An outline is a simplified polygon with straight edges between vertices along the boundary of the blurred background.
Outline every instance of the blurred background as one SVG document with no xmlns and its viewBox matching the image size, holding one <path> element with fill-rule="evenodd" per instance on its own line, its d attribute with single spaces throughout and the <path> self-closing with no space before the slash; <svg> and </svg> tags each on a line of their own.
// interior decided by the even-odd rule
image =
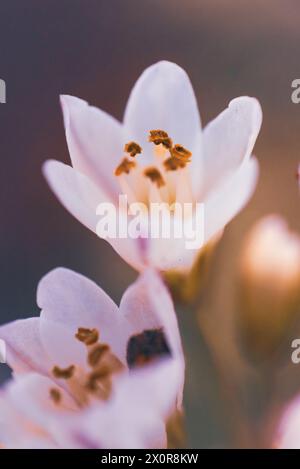
<svg viewBox="0 0 300 469">
<path fill-rule="evenodd" d="M 41 173 L 41 165 L 48 157 L 69 162 L 59 101 L 59 93 L 78 96 L 107 111 L 121 120 L 129 92 L 143 69 L 158 60 L 165 59 L 176 62 L 188 72 L 196 93 L 204 125 L 228 105 L 231 99 L 240 95 L 255 96 L 260 100 L 264 115 L 263 126 L 255 148 L 261 167 L 261 175 L 256 192 L 249 205 L 227 228 L 217 251 L 217 273 L 214 277 L 214 295 L 210 294 L 210 304 L 220 312 L 220 326 L 231 310 L 230 294 L 234 281 L 234 268 L 244 234 L 259 217 L 272 211 L 284 215 L 292 227 L 300 232 L 299 197 L 295 176 L 300 154 L 300 106 L 291 102 L 291 81 L 300 77 L 299 56 L 300 30 L 300 3 L 296 0 L 226 0 L 109 0 L 0 0 L 0 78 L 7 82 L 7 104 L 0 104 L 0 132 L 1 182 L 0 186 L 1 220 L 0 323 L 38 314 L 35 297 L 37 283 L 44 274 L 56 266 L 65 266 L 80 272 L 95 280 L 118 302 L 126 286 L 137 276 L 113 251 L 107 244 L 88 231 L 67 213 L 50 191 Z M 0 365 L 0 381 L 8 376 L 8 369 Z"/>
</svg>

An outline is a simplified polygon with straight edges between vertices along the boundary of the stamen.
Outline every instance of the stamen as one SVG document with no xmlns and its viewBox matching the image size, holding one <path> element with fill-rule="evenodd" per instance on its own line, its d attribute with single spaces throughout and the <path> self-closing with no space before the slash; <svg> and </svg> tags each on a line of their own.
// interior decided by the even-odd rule
<svg viewBox="0 0 300 469">
<path fill-rule="evenodd" d="M 131 157 L 135 157 L 137 154 L 141 154 L 142 153 L 142 149 L 140 145 L 137 143 L 133 141 L 129 142 L 130 143 L 125 144 L 124 150 L 125 152 L 130 154 Z"/>
<path fill-rule="evenodd" d="M 98 386 L 98 382 L 109 377 L 111 373 L 110 367 L 104 366 L 102 368 L 97 370 L 98 371 L 94 371 L 88 375 L 88 380 L 86 384 L 87 389 L 91 391 L 93 391 L 97 390 Z"/>
<path fill-rule="evenodd" d="M 187 162 L 174 157 L 170 157 L 163 162 L 165 163 L 163 163 L 166 170 L 167 171 L 173 171 L 177 170 L 186 166 Z"/>
<path fill-rule="evenodd" d="M 169 138 L 168 133 L 162 130 L 157 129 L 155 130 L 150 130 L 150 134 L 149 135 L 148 140 L 156 145 L 158 145 L 162 144 L 165 148 L 170 149 L 172 148 L 172 141 L 170 137 Z"/>
<path fill-rule="evenodd" d="M 136 165 L 137 164 L 133 161 L 128 160 L 128 158 L 124 157 L 122 161 L 119 165 L 115 170 L 114 174 L 117 176 L 119 176 L 124 173 L 129 174 L 129 173 Z"/>
<path fill-rule="evenodd" d="M 159 188 L 165 185 L 165 182 L 160 172 L 157 168 L 153 167 L 149 167 L 144 171 L 144 175 L 151 180 L 151 182 L 155 183 L 157 186 Z"/>
<path fill-rule="evenodd" d="M 99 337 L 99 333 L 97 329 L 91 329 L 80 327 L 77 332 L 75 336 L 78 340 L 86 344 L 87 346 L 95 344 L 98 341 Z"/>
<path fill-rule="evenodd" d="M 181 160 L 184 160 L 185 162 L 189 162 L 192 155 L 192 153 L 181 145 L 180 144 L 176 144 L 171 150 L 171 156 L 172 156 Z"/>
<path fill-rule="evenodd" d="M 75 366 L 73 365 L 72 365 L 67 368 L 63 369 L 62 369 L 57 366 L 54 366 L 54 368 L 52 370 L 53 375 L 57 378 L 62 379 L 70 379 L 73 375 L 75 370 Z"/>
<path fill-rule="evenodd" d="M 94 394 L 95 397 L 101 400 L 106 400 L 110 397 L 112 389 L 112 382 L 110 374 L 108 369 L 103 369 L 103 370 L 90 375 L 88 380 L 86 386 L 87 391 Z"/>
<path fill-rule="evenodd" d="M 50 391 L 50 397 L 53 401 L 55 404 L 59 404 L 61 402 L 61 398 L 62 398 L 61 394 L 59 390 L 55 388 L 51 388 Z"/>
<path fill-rule="evenodd" d="M 100 344 L 98 345 L 97 345 L 89 352 L 88 357 L 88 364 L 92 367 L 94 367 L 98 365 L 100 361 L 104 354 L 110 350 L 110 347 L 106 344 Z"/>
</svg>

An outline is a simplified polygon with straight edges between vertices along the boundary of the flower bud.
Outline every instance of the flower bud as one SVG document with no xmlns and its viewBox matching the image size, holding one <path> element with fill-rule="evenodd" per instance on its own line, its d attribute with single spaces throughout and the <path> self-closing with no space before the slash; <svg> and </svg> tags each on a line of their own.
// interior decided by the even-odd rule
<svg viewBox="0 0 300 469">
<path fill-rule="evenodd" d="M 275 215 L 270 215 L 259 221 L 253 228 L 247 237 L 241 258 L 239 292 L 238 296 L 239 302 L 239 322 L 243 343 L 254 358 L 260 361 L 276 357 L 281 348 L 289 338 L 293 328 L 300 315 L 300 239 L 297 234 L 290 232 L 284 220 Z M 290 355 L 290 348 L 286 347 L 286 353 Z"/>
</svg>

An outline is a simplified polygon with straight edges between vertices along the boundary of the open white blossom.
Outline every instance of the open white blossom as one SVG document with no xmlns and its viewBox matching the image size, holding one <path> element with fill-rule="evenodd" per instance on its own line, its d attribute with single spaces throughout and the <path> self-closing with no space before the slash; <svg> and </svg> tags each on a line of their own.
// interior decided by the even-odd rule
<svg viewBox="0 0 300 469">
<path fill-rule="evenodd" d="M 65 207 L 80 221 L 91 230 L 96 231 L 97 222 L 96 207 L 101 203 L 117 203 L 119 194 L 126 194 L 130 202 L 142 202 L 148 205 L 154 202 L 167 202 L 171 208 L 175 202 L 194 204 L 198 202 L 204 204 L 204 244 L 222 231 L 225 226 L 246 204 L 254 191 L 258 175 L 258 166 L 252 152 L 262 121 L 261 106 L 255 98 L 240 97 L 231 101 L 228 107 L 202 130 L 196 99 L 187 74 L 177 65 L 164 61 L 147 68 L 136 83 L 130 95 L 122 124 L 111 116 L 80 99 L 69 96 L 61 97 L 67 141 L 73 168 L 53 160 L 46 162 L 44 172 L 51 187 Z M 184 239 L 143 238 L 133 239 L 129 237 L 108 240 L 116 251 L 129 263 L 138 270 L 142 270 L 148 265 L 164 270 L 189 268 L 197 255 L 197 250 L 186 249 Z"/>
</svg>

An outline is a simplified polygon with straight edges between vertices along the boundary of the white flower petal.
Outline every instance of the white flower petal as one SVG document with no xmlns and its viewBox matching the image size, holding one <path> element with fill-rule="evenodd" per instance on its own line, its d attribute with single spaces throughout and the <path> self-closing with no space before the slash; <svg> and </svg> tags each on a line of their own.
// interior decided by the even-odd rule
<svg viewBox="0 0 300 469">
<path fill-rule="evenodd" d="M 12 408 L 14 413 L 11 417 L 15 419 L 15 428 L 11 435 L 11 440 L 16 438 L 16 429 L 22 428 L 19 434 L 19 439 L 22 447 L 26 448 L 39 447 L 54 447 L 69 448 L 76 447 L 69 437 L 65 423 L 66 419 L 72 417 L 78 408 L 73 399 L 60 387 L 51 380 L 45 377 L 35 373 L 23 374 L 18 380 L 10 382 L 6 389 L 4 397 L 8 407 Z M 50 397 L 50 390 L 54 388 L 59 391 L 61 398 L 60 405 L 55 404 Z"/>
<path fill-rule="evenodd" d="M 105 406 L 91 409 L 83 418 L 77 431 L 90 441 L 94 441 L 94 447 L 111 448 L 135 448 L 166 448 L 166 440 L 165 422 L 172 412 L 176 398 L 176 394 L 181 378 L 181 370 L 176 361 L 172 360 L 166 360 L 132 372 L 127 375 L 122 375 L 116 384 L 114 392 Z"/>
<path fill-rule="evenodd" d="M 151 259 L 151 265 L 161 271 L 167 271 L 175 268 L 178 271 L 183 271 L 189 269 L 193 263 L 197 250 L 193 249 L 187 249 L 186 245 L 189 241 L 182 236 L 181 238 L 172 238 L 168 239 L 162 238 L 151 238 L 149 244 L 149 259 Z"/>
<path fill-rule="evenodd" d="M 160 129 L 166 131 L 173 140 L 173 142 L 181 144 L 194 153 L 198 154 L 199 137 L 201 129 L 201 124 L 196 100 L 190 80 L 184 70 L 174 63 L 163 61 L 149 67 L 145 70 L 137 81 L 132 91 L 127 104 L 124 119 L 124 123 L 127 133 L 131 139 L 136 140 L 143 148 L 143 152 L 142 156 L 147 158 L 147 163 L 151 162 L 153 151 L 153 145 L 146 141 L 150 130 L 155 129 Z"/>
<path fill-rule="evenodd" d="M 66 137 L 73 167 L 87 176 L 96 184 L 103 188 L 109 194 L 112 196 L 119 194 L 119 187 L 116 178 L 114 174 L 114 170 L 118 164 L 123 153 L 124 143 L 123 129 L 121 124 L 115 119 L 103 111 L 92 106 L 80 99 L 70 96 L 61 96 L 61 101 L 64 118 Z"/>
<path fill-rule="evenodd" d="M 23 320 L 18 320 L 0 327 L 0 338 L 5 341 L 7 349 L 7 361 L 9 365 L 15 373 L 23 373 L 31 371 L 35 371 L 47 375 L 51 366 L 51 362 L 41 342 L 39 328 L 40 318 L 30 318 Z"/>
<path fill-rule="evenodd" d="M 60 414 L 63 412 L 70 412 L 78 409 L 76 403 L 62 387 L 58 387 L 52 380 L 48 378 L 35 373 L 29 373 L 12 382 L 8 387 L 8 397 L 16 409 L 23 415 L 47 429 L 47 425 L 52 414 Z M 57 406 L 50 397 L 50 390 L 53 388 L 58 389 L 62 398 L 61 407 Z"/>
<path fill-rule="evenodd" d="M 218 189 L 208 197 L 207 201 L 204 201 L 205 205 L 204 221 L 205 225 L 205 242 L 209 241 L 212 237 L 220 232 L 232 219 L 236 215 L 240 212 L 248 202 L 252 195 L 255 189 L 259 171 L 258 163 L 255 157 L 251 157 L 242 164 L 239 170 Z"/>
<path fill-rule="evenodd" d="M 231 101 L 228 107 L 204 128 L 203 133 L 203 150 L 204 154 L 203 165 L 204 176 L 203 183 L 199 185 L 199 195 L 203 195 L 217 187 L 221 183 L 236 170 L 245 159 L 250 157 L 252 151 L 261 126 L 262 118 L 262 112 L 261 107 L 257 99 L 249 97 L 240 97 Z"/>
<path fill-rule="evenodd" d="M 78 172 L 69 166 L 54 160 L 49 160 L 44 164 L 43 171 L 46 178 L 51 188 L 58 198 L 68 211 L 84 225 L 95 233 L 97 225 L 100 218 L 96 215 L 96 209 L 100 203 L 106 203 L 113 204 L 112 200 L 107 193 L 100 188 L 95 186 L 85 175 Z M 121 257 L 131 265 L 138 270 L 143 269 L 143 261 L 141 255 L 139 243 L 135 240 L 128 238 L 113 238 L 107 240 Z"/>
<path fill-rule="evenodd" d="M 68 269 L 58 268 L 47 274 L 40 282 L 38 287 L 37 298 L 38 305 L 42 309 L 41 316 L 41 338 L 47 350 L 59 366 L 66 366 L 77 363 L 86 364 L 86 347 L 74 337 L 79 327 L 96 328 L 100 334 L 100 341 L 109 344 L 114 352 L 121 360 L 125 362 L 126 348 L 129 333 L 126 324 L 116 305 L 104 291 L 93 282 L 85 277 Z"/>
<path fill-rule="evenodd" d="M 176 315 L 171 297 L 159 274 L 151 269 L 147 269 L 126 291 L 122 298 L 120 306 L 120 312 L 130 324 L 131 331 L 131 335 L 136 335 L 141 333 L 146 330 L 157 329 L 163 329 L 166 335 L 167 340 L 175 357 L 182 357 L 183 354 Z"/>
<path fill-rule="evenodd" d="M 185 224 L 184 220 L 184 216 L 175 216 L 171 215 L 170 220 L 170 236 L 167 237 L 168 233 L 166 226 L 165 231 L 161 223 L 160 233 L 164 232 L 163 236 L 157 237 L 149 237 L 147 245 L 145 242 L 145 255 L 149 260 L 149 265 L 162 271 L 167 271 L 171 269 L 175 269 L 181 271 L 189 269 L 193 263 L 195 256 L 198 252 L 198 248 L 188 248 L 192 241 L 194 246 L 196 245 L 194 241 L 195 241 L 197 224 L 199 225 L 198 218 L 194 212 L 192 220 Z M 169 217 L 166 215 L 164 219 L 165 227 L 169 222 Z"/>
<path fill-rule="evenodd" d="M 1 448 L 10 449 L 58 449 L 58 445 L 54 443 L 49 435 L 39 431 L 36 427 L 36 425 L 32 425 L 32 420 L 27 418 L 22 414 L 19 411 L 9 400 L 8 392 L 10 386 L 18 386 L 19 380 L 13 380 L 6 387 L 0 398 L 0 434 Z"/>
<path fill-rule="evenodd" d="M 178 363 L 181 370 L 181 380 L 177 389 L 178 403 L 180 408 L 182 401 L 182 393 L 184 381 L 184 358 L 180 335 L 176 315 L 171 297 L 160 276 L 153 269 L 148 269 L 127 289 L 122 298 L 120 306 L 120 312 L 128 320 L 131 330 L 131 336 L 140 334 L 147 330 L 162 329 L 165 336 L 173 357 Z"/>
<path fill-rule="evenodd" d="M 155 409 L 165 421 L 172 414 L 177 397 L 177 393 L 176 390 L 181 386 L 182 380 L 182 368 L 179 360 L 175 359 L 164 359 L 151 365 L 146 366 L 133 371 L 128 376 L 124 376 L 123 383 L 125 390 L 130 388 L 134 389 L 137 396 L 142 405 L 143 400 L 152 401 L 155 406 Z M 128 393 L 123 390 L 124 395 Z"/>
<path fill-rule="evenodd" d="M 101 202 L 112 203 L 112 200 L 106 192 L 97 187 L 83 174 L 76 171 L 71 167 L 55 160 L 47 160 L 43 167 L 43 172 L 51 188 L 61 202 L 70 213 L 89 229 L 95 232 L 98 219 L 96 215 L 96 208 Z"/>
</svg>

